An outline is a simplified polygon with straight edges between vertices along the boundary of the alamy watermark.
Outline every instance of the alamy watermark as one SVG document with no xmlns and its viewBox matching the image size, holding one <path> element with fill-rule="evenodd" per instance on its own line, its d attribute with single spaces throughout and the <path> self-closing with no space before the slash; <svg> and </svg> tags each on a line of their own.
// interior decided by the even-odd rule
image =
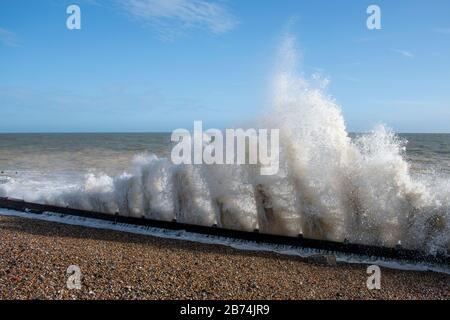
<svg viewBox="0 0 450 320">
<path fill-rule="evenodd" d="M 66 13 L 70 15 L 69 16 L 66 21 L 66 25 L 69 30 L 80 30 L 81 28 L 81 10 L 79 6 L 77 5 L 69 5 L 66 10 Z"/>
<path fill-rule="evenodd" d="M 370 275 L 367 280 L 366 284 L 368 289 L 371 290 L 380 290 L 381 288 L 381 270 L 379 266 L 375 265 L 370 265 L 367 269 L 366 273 Z"/>
<path fill-rule="evenodd" d="M 174 164 L 205 164 L 210 165 L 215 164 L 240 165 L 244 164 L 261 165 L 260 171 L 261 175 L 274 175 L 278 173 L 279 167 L 279 129 L 226 129 L 224 132 L 218 129 L 209 129 L 203 132 L 203 125 L 201 121 L 195 121 L 193 135 L 187 129 L 178 129 L 172 132 L 171 140 L 176 143 L 171 152 L 171 159 Z"/>
<path fill-rule="evenodd" d="M 69 266 L 66 272 L 66 273 L 68 277 L 66 285 L 69 290 L 79 290 L 82 288 L 82 284 L 81 279 L 82 281 L 82 275 L 80 267 L 76 265 L 72 265 L 70 266 Z"/>
<path fill-rule="evenodd" d="M 366 25 L 369 30 L 379 30 L 382 28 L 381 25 L 381 10 L 379 6 L 377 5 L 369 5 L 366 11 L 369 16 L 366 21 Z"/>
<path fill-rule="evenodd" d="M 366 12 L 369 16 L 366 21 L 366 25 L 369 30 L 379 30 L 382 28 L 381 23 L 381 7 L 375 4 L 372 4 L 367 7 Z M 66 27 L 70 30 L 81 30 L 81 8 L 77 5 L 73 4 L 66 7 L 66 12 L 69 16 L 66 21 Z"/>
</svg>

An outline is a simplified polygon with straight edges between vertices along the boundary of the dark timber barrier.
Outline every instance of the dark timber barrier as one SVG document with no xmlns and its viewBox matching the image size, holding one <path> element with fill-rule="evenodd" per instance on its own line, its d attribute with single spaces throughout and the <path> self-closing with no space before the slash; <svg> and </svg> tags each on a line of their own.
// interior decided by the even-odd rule
<svg viewBox="0 0 450 320">
<path fill-rule="evenodd" d="M 338 252 L 384 258 L 389 258 L 419 262 L 429 262 L 450 265 L 450 256 L 447 254 L 442 254 L 431 255 L 420 251 L 407 249 L 400 247 L 392 248 L 343 242 L 337 242 L 303 238 L 302 236 L 296 237 L 266 234 L 258 232 L 250 232 L 226 229 L 213 226 L 210 227 L 181 223 L 174 221 L 170 222 L 141 218 L 128 217 L 88 211 L 26 202 L 22 200 L 0 197 L 0 208 L 32 213 L 37 214 L 41 214 L 46 212 L 59 214 L 104 220 L 117 223 L 145 226 L 163 229 L 174 230 L 183 230 L 194 233 L 208 235 L 251 241 L 259 243 L 277 244 L 286 245 L 302 248 L 306 248 L 324 250 L 332 252 Z"/>
</svg>

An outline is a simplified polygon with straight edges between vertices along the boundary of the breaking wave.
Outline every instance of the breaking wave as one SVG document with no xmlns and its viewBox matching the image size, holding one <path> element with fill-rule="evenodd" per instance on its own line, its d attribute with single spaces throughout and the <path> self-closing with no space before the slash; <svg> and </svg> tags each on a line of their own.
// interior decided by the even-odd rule
<svg viewBox="0 0 450 320">
<path fill-rule="evenodd" d="M 274 176 L 261 176 L 256 165 L 173 165 L 170 160 L 152 155 L 136 156 L 129 171 L 113 178 L 105 174 L 88 174 L 84 182 L 57 191 L 28 195 L 33 200 L 57 205 L 136 217 L 178 221 L 209 226 L 216 225 L 226 228 L 296 236 L 300 234 L 310 238 L 389 246 L 400 244 L 405 247 L 424 250 L 430 253 L 447 252 L 450 246 L 450 182 L 435 175 L 416 177 L 410 173 L 410 166 L 404 157 L 405 143 L 386 127 L 379 125 L 370 133 L 351 139 L 347 131 L 340 107 L 326 93 L 326 81 L 315 77 L 313 81 L 308 81 L 297 73 L 295 39 L 287 36 L 281 48 L 280 68 L 274 79 L 274 95 L 271 109 L 267 111 L 260 124 L 267 128 L 280 128 L 280 171 Z M 0 195 L 14 196 L 17 190 L 6 183 L 0 186 Z"/>
</svg>

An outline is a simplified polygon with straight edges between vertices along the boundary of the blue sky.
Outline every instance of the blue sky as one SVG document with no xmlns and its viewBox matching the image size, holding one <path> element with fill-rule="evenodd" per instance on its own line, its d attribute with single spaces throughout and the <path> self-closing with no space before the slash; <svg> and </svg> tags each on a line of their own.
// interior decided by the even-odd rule
<svg viewBox="0 0 450 320">
<path fill-rule="evenodd" d="M 277 48 L 287 24 L 292 20 L 291 32 L 297 37 L 302 57 L 302 70 L 306 75 L 318 72 L 330 79 L 329 92 L 341 106 L 350 131 L 366 131 L 382 121 L 399 132 L 450 132 L 450 0 L 423 1 L 405 0 L 392 1 L 266 0 L 262 1 L 250 0 L 229 1 L 213 0 L 84 0 L 75 1 L 55 0 L 1 0 L 0 5 L 0 132 L 80 132 L 170 131 L 179 127 L 191 128 L 194 120 L 204 120 L 205 126 L 222 128 L 243 122 L 256 116 L 267 104 L 268 88 L 276 59 Z M 81 7 L 81 30 L 67 30 L 66 25 L 66 7 L 75 3 Z M 367 8 L 372 3 L 381 7 L 382 30 L 368 30 L 366 26 Z"/>
</svg>

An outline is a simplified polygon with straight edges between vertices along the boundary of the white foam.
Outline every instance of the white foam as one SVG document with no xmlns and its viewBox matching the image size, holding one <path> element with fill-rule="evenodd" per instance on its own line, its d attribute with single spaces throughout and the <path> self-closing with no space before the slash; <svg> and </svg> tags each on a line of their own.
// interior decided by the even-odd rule
<svg viewBox="0 0 450 320">
<path fill-rule="evenodd" d="M 305 237 L 339 241 L 347 239 L 352 242 L 392 247 L 400 243 L 406 248 L 447 253 L 450 247 L 450 183 L 435 174 L 414 177 L 404 156 L 405 143 L 386 127 L 379 125 L 370 133 L 353 140 L 349 137 L 340 107 L 326 92 L 327 81 L 315 75 L 311 82 L 298 73 L 294 38 L 288 36 L 280 48 L 280 67 L 274 78 L 273 103 L 260 125 L 267 128 L 279 128 L 281 141 L 280 170 L 276 176 L 259 176 L 257 168 L 250 166 L 217 165 L 175 166 L 169 160 L 151 156 L 137 156 L 129 171 L 115 177 L 99 173 L 86 175 L 84 183 L 64 183 L 50 179 L 37 182 L 12 179 L 0 186 L 0 195 L 44 203 L 136 217 L 149 217 L 165 220 L 176 220 L 207 226 L 214 224 L 227 228 L 251 231 L 257 228 L 265 232 L 290 235 L 302 233 Z"/>
</svg>

